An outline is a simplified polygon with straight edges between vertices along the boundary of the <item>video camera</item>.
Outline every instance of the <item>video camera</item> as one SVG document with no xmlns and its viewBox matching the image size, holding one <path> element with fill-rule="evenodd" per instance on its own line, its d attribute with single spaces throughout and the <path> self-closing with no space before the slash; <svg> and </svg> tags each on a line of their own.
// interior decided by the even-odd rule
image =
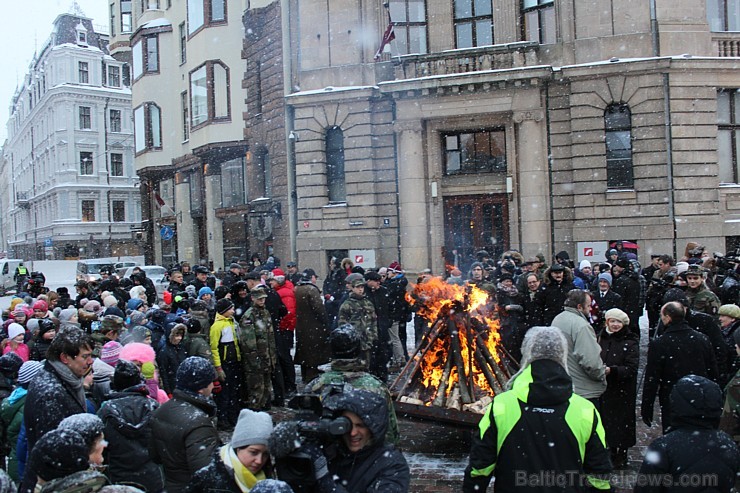
<svg viewBox="0 0 740 493">
<path fill-rule="evenodd" d="M 715 259 L 718 268 L 723 271 L 734 271 L 738 263 L 740 263 L 740 247 L 731 254 L 724 255 L 720 252 L 714 252 L 713 255 Z"/>
<path fill-rule="evenodd" d="M 338 439 L 352 429 L 352 422 L 346 417 L 335 417 L 334 412 L 323 406 L 319 395 L 313 394 L 298 394 L 287 403 L 289 407 L 298 411 L 295 420 L 278 425 L 284 432 L 284 436 L 279 436 L 277 429 L 271 444 L 271 449 L 276 458 L 275 467 L 279 479 L 289 484 L 295 493 L 308 493 L 313 492 L 316 483 L 311 456 L 302 450 L 305 445 L 324 448 L 325 453 L 331 453 L 335 447 Z"/>
</svg>

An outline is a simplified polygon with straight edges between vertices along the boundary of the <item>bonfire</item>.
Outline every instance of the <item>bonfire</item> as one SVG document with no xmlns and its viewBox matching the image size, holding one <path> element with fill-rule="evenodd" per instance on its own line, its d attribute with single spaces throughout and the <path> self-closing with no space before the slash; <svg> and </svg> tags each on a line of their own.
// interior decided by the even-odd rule
<svg viewBox="0 0 740 493">
<path fill-rule="evenodd" d="M 396 405 L 406 412 L 420 411 L 425 416 L 444 417 L 430 411 L 435 408 L 478 414 L 483 413 L 495 394 L 503 392 L 506 383 L 517 366 L 517 362 L 508 354 L 500 343 L 499 322 L 494 298 L 487 292 L 475 286 L 461 286 L 448 284 L 438 278 L 433 278 L 413 286 L 413 291 L 407 294 L 407 299 L 414 307 L 416 313 L 430 323 L 430 329 L 423 337 L 414 354 L 390 388 L 396 396 Z"/>
</svg>

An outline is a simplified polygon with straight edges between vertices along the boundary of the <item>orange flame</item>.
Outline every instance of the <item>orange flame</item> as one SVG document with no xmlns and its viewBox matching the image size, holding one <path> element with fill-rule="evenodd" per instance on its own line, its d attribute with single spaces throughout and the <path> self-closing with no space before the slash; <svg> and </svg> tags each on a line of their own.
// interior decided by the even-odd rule
<svg viewBox="0 0 740 493">
<path fill-rule="evenodd" d="M 413 286 L 413 290 L 406 294 L 407 301 L 414 306 L 417 314 L 431 323 L 444 324 L 450 316 L 454 321 L 447 327 L 437 327 L 437 334 L 450 328 L 451 332 L 444 337 L 436 337 L 425 351 L 419 352 L 421 383 L 426 390 L 424 402 L 430 406 L 437 395 L 444 388 L 445 401 L 459 381 L 458 367 L 450 359 L 451 338 L 456 335 L 459 344 L 463 370 L 469 378 L 467 383 L 463 382 L 472 392 L 474 401 L 485 395 L 493 395 L 497 393 L 479 366 L 479 361 L 483 353 L 476 354 L 476 348 L 479 343 L 483 344 L 497 365 L 500 361 L 499 350 L 500 338 L 499 329 L 500 325 L 496 312 L 495 300 L 488 292 L 473 285 L 463 286 L 448 284 L 439 278 L 431 278 Z"/>
</svg>

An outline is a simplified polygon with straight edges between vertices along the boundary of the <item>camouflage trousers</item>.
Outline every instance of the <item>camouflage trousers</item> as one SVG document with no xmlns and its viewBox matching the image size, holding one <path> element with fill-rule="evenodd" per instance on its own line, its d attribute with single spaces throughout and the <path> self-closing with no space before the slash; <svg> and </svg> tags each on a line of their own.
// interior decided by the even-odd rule
<svg viewBox="0 0 740 493">
<path fill-rule="evenodd" d="M 252 410 L 258 411 L 270 408 L 272 390 L 271 375 L 269 372 L 255 372 L 245 371 L 246 397 L 246 407 Z"/>
</svg>

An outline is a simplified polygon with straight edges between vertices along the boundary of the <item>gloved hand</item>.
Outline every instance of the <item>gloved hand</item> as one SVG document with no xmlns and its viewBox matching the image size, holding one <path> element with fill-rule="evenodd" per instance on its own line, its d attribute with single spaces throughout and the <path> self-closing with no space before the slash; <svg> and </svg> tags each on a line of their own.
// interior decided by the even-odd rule
<svg viewBox="0 0 740 493">
<path fill-rule="evenodd" d="M 216 372 L 218 381 L 223 382 L 226 380 L 226 376 L 224 371 L 223 370 L 220 366 L 216 368 Z"/>
<path fill-rule="evenodd" d="M 300 450 L 308 455 L 311 459 L 315 478 L 318 482 L 329 475 L 327 460 L 320 446 L 312 443 L 309 443 L 302 446 Z"/>
<path fill-rule="evenodd" d="M 141 373 L 145 380 L 149 380 L 153 378 L 154 378 L 155 371 L 155 367 L 153 363 L 151 362 L 146 362 L 148 363 L 144 363 L 141 367 Z"/>
</svg>

